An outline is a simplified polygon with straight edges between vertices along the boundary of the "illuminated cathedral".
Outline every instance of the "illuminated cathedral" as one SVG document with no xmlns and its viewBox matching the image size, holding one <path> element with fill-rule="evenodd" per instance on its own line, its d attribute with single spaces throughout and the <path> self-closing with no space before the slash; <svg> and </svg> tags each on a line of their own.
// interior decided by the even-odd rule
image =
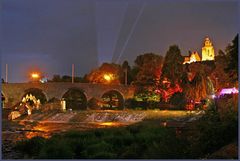
<svg viewBox="0 0 240 161">
<path fill-rule="evenodd" d="M 210 39 L 208 38 L 210 37 L 206 37 L 204 42 L 204 46 L 202 48 L 202 55 L 201 59 L 197 51 L 193 52 L 192 52 L 188 55 L 190 56 L 186 56 L 185 55 L 184 60 L 183 64 L 189 63 L 188 64 L 195 62 L 206 61 L 210 61 L 214 60 L 214 48 Z"/>
</svg>

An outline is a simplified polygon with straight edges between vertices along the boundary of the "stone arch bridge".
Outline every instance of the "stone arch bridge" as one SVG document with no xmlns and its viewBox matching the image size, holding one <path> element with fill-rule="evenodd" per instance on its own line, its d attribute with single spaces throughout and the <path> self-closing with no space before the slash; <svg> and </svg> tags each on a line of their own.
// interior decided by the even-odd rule
<svg viewBox="0 0 240 161">
<path fill-rule="evenodd" d="M 47 100 L 47 101 L 53 98 L 55 98 L 59 99 L 63 98 L 63 95 L 71 89 L 78 89 L 82 91 L 88 101 L 92 98 L 101 99 L 104 94 L 110 91 L 114 91 L 121 95 L 124 100 L 131 98 L 134 96 L 135 88 L 134 86 L 116 85 L 93 84 L 85 83 L 65 83 L 60 82 L 62 83 L 10 83 L 2 84 L 2 89 L 1 93 L 4 98 L 4 103 L 5 107 L 11 107 L 15 105 L 20 102 L 29 89 L 36 89 L 41 90 L 41 91 L 45 96 Z"/>
</svg>

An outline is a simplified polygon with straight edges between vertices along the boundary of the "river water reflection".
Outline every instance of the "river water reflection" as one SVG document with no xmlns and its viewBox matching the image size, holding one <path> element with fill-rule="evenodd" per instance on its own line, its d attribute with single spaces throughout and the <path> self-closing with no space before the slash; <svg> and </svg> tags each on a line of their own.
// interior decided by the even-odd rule
<svg viewBox="0 0 240 161">
<path fill-rule="evenodd" d="M 29 139 L 35 136 L 41 136 L 47 138 L 53 135 L 53 134 L 60 133 L 72 130 L 82 131 L 94 129 L 99 128 L 105 128 L 125 126 L 141 121 L 144 119 L 161 118 L 165 119 L 170 118 L 180 118 L 188 116 L 186 111 L 162 111 L 150 110 L 148 111 L 94 111 L 67 113 L 57 113 L 53 114 L 49 113 L 39 113 L 28 116 L 20 120 L 15 120 L 16 124 L 21 125 L 21 127 L 16 126 L 15 128 L 11 126 L 12 129 L 10 130 L 7 129 L 3 130 L 3 140 L 10 140 L 14 141 L 24 139 Z"/>
<path fill-rule="evenodd" d="M 47 138 L 53 135 L 54 134 L 65 132 L 71 130 L 79 131 L 83 131 L 93 129 L 101 128 L 116 127 L 129 125 L 129 123 L 111 122 L 93 122 L 91 123 L 40 123 L 34 127 L 33 128 L 31 131 L 25 133 L 26 138 L 29 139 L 35 136 L 41 136 Z"/>
</svg>

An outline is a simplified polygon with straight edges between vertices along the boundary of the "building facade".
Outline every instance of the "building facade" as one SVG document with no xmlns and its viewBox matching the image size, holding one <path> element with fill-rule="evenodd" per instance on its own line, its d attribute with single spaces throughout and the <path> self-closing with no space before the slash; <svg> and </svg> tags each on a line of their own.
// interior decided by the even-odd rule
<svg viewBox="0 0 240 161">
<path fill-rule="evenodd" d="M 188 64 L 195 62 L 204 61 L 210 61 L 214 60 L 215 55 L 214 52 L 214 48 L 210 39 L 208 38 L 210 37 L 206 37 L 204 42 L 204 46 L 202 48 L 202 55 L 201 59 L 197 51 L 193 52 L 192 52 L 188 55 L 190 56 L 186 56 L 185 55 L 183 64 L 189 63 Z"/>
<path fill-rule="evenodd" d="M 204 46 L 202 48 L 202 61 L 214 60 L 214 55 L 215 57 L 214 52 L 214 48 L 211 41 L 207 36 L 205 39 Z"/>
</svg>

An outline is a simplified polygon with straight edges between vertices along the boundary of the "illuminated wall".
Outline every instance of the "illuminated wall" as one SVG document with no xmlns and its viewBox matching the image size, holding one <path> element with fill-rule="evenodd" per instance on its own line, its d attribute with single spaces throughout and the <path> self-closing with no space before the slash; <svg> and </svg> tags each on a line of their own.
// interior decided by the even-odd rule
<svg viewBox="0 0 240 161">
<path fill-rule="evenodd" d="M 202 61 L 213 60 L 214 60 L 214 50 L 211 40 L 207 37 L 205 38 L 204 47 L 202 47 Z"/>
<path fill-rule="evenodd" d="M 185 57 L 183 65 L 184 64 L 189 63 L 189 64 L 193 62 L 196 62 L 201 61 L 201 60 L 198 53 L 196 52 L 192 52 L 190 56 L 189 57 Z"/>
</svg>

